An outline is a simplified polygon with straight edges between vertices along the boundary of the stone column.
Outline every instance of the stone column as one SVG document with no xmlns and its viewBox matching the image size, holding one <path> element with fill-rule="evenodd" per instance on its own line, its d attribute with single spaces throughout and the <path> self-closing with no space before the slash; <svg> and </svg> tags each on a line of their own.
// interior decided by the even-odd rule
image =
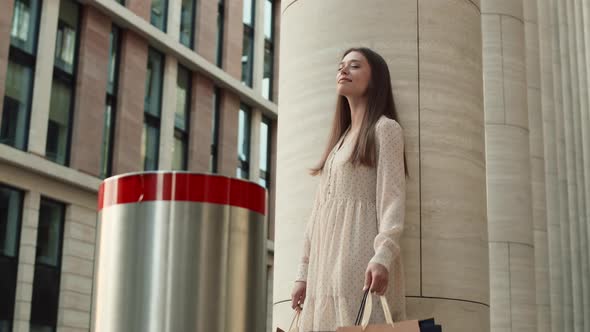
<svg viewBox="0 0 590 332">
<path fill-rule="evenodd" d="M 490 0 L 482 0 L 482 7 L 484 85 L 487 176 L 488 220 L 490 264 L 491 331 L 500 331 L 510 329 L 517 331 L 536 331 L 536 309 L 533 226 L 532 221 L 531 179 L 529 137 L 529 126 L 527 102 L 527 87 L 525 67 L 525 37 L 522 0 L 501 2 Z"/>
<path fill-rule="evenodd" d="M 559 4 L 559 0 L 551 0 L 551 14 L 553 59 L 554 85 L 554 90 L 556 117 L 555 123 L 557 143 L 556 148 L 558 162 L 557 167 L 558 174 L 560 234 L 561 251 L 562 289 L 563 324 L 561 328 L 566 331 L 573 331 L 573 308 L 572 285 L 571 262 L 569 254 L 569 220 L 568 197 L 568 189 L 567 178 L 565 133 L 563 116 L 565 104 L 565 99 L 562 84 L 562 60 L 560 44 L 560 26 L 558 8 Z"/>
<path fill-rule="evenodd" d="M 588 134 L 590 129 L 590 125 L 588 113 L 589 109 L 587 74 L 587 68 L 585 38 L 582 0 L 574 0 L 572 4 L 574 14 L 576 38 L 576 52 L 578 81 L 579 101 L 579 107 L 576 113 L 577 144 L 578 190 L 578 195 L 581 197 L 580 202 L 579 230 L 578 235 L 580 246 L 579 250 L 581 255 L 581 274 L 583 294 L 583 321 L 584 331 L 590 331 L 590 262 L 588 231 L 588 218 L 590 217 L 588 200 L 590 197 L 590 193 L 586 190 L 590 174 L 590 156 L 587 149 L 590 138 Z"/>
<path fill-rule="evenodd" d="M 549 270 L 547 220 L 546 182 L 543 125 L 543 117 L 541 103 L 540 63 L 537 0 L 525 0 L 523 4 L 524 13 L 526 53 L 527 102 L 528 108 L 529 131 L 532 197 L 535 258 L 536 308 L 537 331 L 548 331 L 551 327 L 550 313 Z"/>
<path fill-rule="evenodd" d="M 406 219 L 402 248 L 405 266 L 408 318 L 436 317 L 449 331 L 489 330 L 489 279 L 486 208 L 484 116 L 483 112 L 481 19 L 479 1 L 437 1 L 433 0 L 373 1 L 369 7 L 352 0 L 325 0 L 321 1 L 286 1 L 282 3 L 280 89 L 277 171 L 280 180 L 277 184 L 274 288 L 274 326 L 288 324 L 293 312 L 288 303 L 303 242 L 303 232 L 312 203 L 311 199 L 318 180 L 307 175 L 307 169 L 315 164 L 323 151 L 330 128 L 336 97 L 335 72 L 342 53 L 350 46 L 367 46 L 378 52 L 388 61 L 396 104 L 404 131 L 410 177 L 407 181 Z"/>
<path fill-rule="evenodd" d="M 541 99 L 545 169 L 548 251 L 549 287 L 545 290 L 549 293 L 550 307 L 550 325 L 544 330 L 551 331 L 560 331 L 563 326 L 563 316 L 561 282 L 561 258 L 559 212 L 559 200 L 557 166 L 556 140 L 554 90 L 553 83 L 553 61 L 551 36 L 553 32 L 551 25 L 551 8 L 549 0 L 537 0 L 538 10 L 538 24 L 540 63 Z M 543 332 L 543 327 L 539 325 L 538 330 Z M 541 285 L 537 284 L 538 290 Z"/>
<path fill-rule="evenodd" d="M 565 242 L 569 245 L 564 253 L 564 258 L 568 255 L 571 278 L 571 287 L 573 315 L 573 332 L 583 331 L 583 304 L 581 294 L 582 290 L 579 247 L 579 242 L 577 236 L 578 231 L 579 205 L 578 199 L 576 169 L 576 153 L 574 125 L 574 116 L 578 91 L 573 70 L 573 57 L 571 53 L 575 47 L 572 40 L 573 36 L 569 29 L 569 16 L 567 6 L 568 1 L 557 1 L 558 9 L 559 35 L 559 47 L 561 59 L 561 76 L 563 100 L 563 125 L 565 140 L 565 159 L 568 202 L 567 208 L 569 213 L 568 223 L 569 239 Z"/>
<path fill-rule="evenodd" d="M 41 156 L 45 155 L 50 102 L 53 77 L 55 46 L 60 5 L 60 0 L 49 0 L 42 1 L 40 22 L 38 38 L 38 53 L 35 70 L 33 89 L 33 94 L 30 121 L 30 126 L 28 142 L 28 151 Z"/>
<path fill-rule="evenodd" d="M 28 191 L 24 198 L 19 256 L 14 317 L 14 322 L 13 331 L 18 332 L 29 332 L 30 325 L 35 263 L 36 258 L 37 236 L 39 215 L 40 203 L 40 195 L 38 192 Z"/>
</svg>

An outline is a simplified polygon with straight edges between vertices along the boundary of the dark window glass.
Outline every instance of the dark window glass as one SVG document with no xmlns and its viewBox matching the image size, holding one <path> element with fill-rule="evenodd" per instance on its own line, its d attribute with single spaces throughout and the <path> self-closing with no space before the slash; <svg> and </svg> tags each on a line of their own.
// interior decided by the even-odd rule
<svg viewBox="0 0 590 332">
<path fill-rule="evenodd" d="M 274 60 L 274 10 L 275 12 L 274 1 L 270 0 L 265 0 L 265 7 L 264 31 L 265 39 L 264 62 L 262 86 L 262 93 L 263 97 L 269 100 L 273 100 Z"/>
<path fill-rule="evenodd" d="M 39 19 L 41 0 L 16 0 L 14 4 L 13 16 L 11 30 L 11 45 L 30 55 L 36 55 L 37 42 Z"/>
<path fill-rule="evenodd" d="M 119 64 L 120 41 L 119 36 L 119 29 L 113 25 L 110 36 L 109 59 L 106 105 L 103 126 L 103 136 L 101 152 L 101 165 L 100 176 L 104 178 L 112 175 L 112 158 L 113 142 L 116 114 L 116 105 L 118 80 Z"/>
<path fill-rule="evenodd" d="M 242 104 L 239 112 L 238 135 L 238 162 L 237 177 L 245 179 L 249 179 L 250 146 L 250 123 L 251 113 L 250 109 L 246 104 Z"/>
<path fill-rule="evenodd" d="M 52 86 L 49 115 L 48 129 L 46 143 L 46 157 L 50 160 L 54 161 L 60 164 L 67 165 L 69 161 L 69 157 L 71 136 L 71 128 L 74 99 L 75 81 L 75 71 L 78 43 L 79 4 L 71 0 L 61 0 L 60 7 L 56 45 L 54 75 Z"/>
<path fill-rule="evenodd" d="M 11 60 L 8 65 L 6 77 L 6 89 L 4 98 L 1 127 L 0 128 L 0 142 L 17 148 L 22 150 L 26 149 L 27 144 L 33 82 L 33 68 L 28 66 L 22 65 Z"/>
<path fill-rule="evenodd" d="M 159 144 L 160 120 L 162 102 L 162 94 L 164 62 L 164 56 L 154 49 L 150 48 L 148 54 L 145 106 L 144 111 L 144 125 L 142 137 L 142 147 L 141 152 L 144 165 L 144 170 L 154 170 L 158 169 Z"/>
<path fill-rule="evenodd" d="M 20 233 L 22 222 L 23 192 L 0 184 L 0 288 L 0 331 L 11 331 L 13 319 L 16 291 L 19 245 Z"/>
<path fill-rule="evenodd" d="M 260 129 L 260 146 L 259 144 L 260 158 L 259 164 L 260 170 L 260 177 L 259 184 L 269 189 L 270 171 L 270 160 L 271 138 L 271 130 L 270 132 L 271 121 L 265 117 L 263 117 Z"/>
<path fill-rule="evenodd" d="M 218 152 L 218 137 L 219 127 L 220 107 L 221 93 L 219 87 L 214 87 L 213 102 L 212 127 L 212 136 L 211 143 L 212 141 L 209 167 L 211 173 L 218 173 L 218 164 L 217 160 Z"/>
<path fill-rule="evenodd" d="M 187 170 L 188 139 L 189 119 L 191 92 L 191 82 L 192 76 L 190 71 L 182 66 L 179 65 L 178 69 L 177 84 L 177 99 L 175 117 L 175 126 L 173 152 L 173 160 L 172 168 L 176 170 Z"/>
<path fill-rule="evenodd" d="M 3 109 L 0 130 L 0 143 L 6 144 L 22 150 L 27 150 L 28 134 L 36 57 L 37 40 L 40 16 L 40 0 L 15 0 L 12 19 L 9 58 L 6 75 L 4 97 L 2 105 Z"/>
<path fill-rule="evenodd" d="M 182 0 L 181 7 L 180 33 L 180 42 L 189 48 L 193 48 L 194 35 L 195 27 L 195 16 L 196 0 Z"/>
<path fill-rule="evenodd" d="M 141 152 L 144 163 L 144 170 L 148 171 L 151 170 L 158 170 L 159 134 L 159 123 L 155 124 L 148 120 L 150 118 L 146 117 L 146 124 L 145 122 L 142 134 L 142 148 Z"/>
<path fill-rule="evenodd" d="M 216 43 L 216 63 L 218 67 L 222 68 L 223 46 L 224 25 L 225 11 L 224 0 L 219 0 L 218 4 L 217 19 Z"/>
<path fill-rule="evenodd" d="M 59 298 L 61 262 L 61 254 L 63 242 L 63 232 L 65 216 L 65 205 L 43 197 L 40 204 L 38 229 L 37 234 L 37 245 L 31 309 L 31 331 L 54 331 L 56 327 Z"/>
<path fill-rule="evenodd" d="M 167 10 L 168 0 L 152 0 L 151 5 L 151 14 L 150 21 L 152 25 L 165 32 L 166 31 L 167 17 Z"/>
<path fill-rule="evenodd" d="M 144 108 L 145 112 L 158 117 L 160 116 L 161 112 L 162 89 L 163 83 L 164 56 L 154 49 L 150 48 L 148 54 L 147 72 L 145 94 L 145 104 Z"/>
<path fill-rule="evenodd" d="M 255 6 L 253 0 L 244 0 L 243 5 L 243 22 L 244 28 L 242 56 L 242 82 L 248 86 L 252 87 L 253 66 L 254 34 Z"/>
</svg>

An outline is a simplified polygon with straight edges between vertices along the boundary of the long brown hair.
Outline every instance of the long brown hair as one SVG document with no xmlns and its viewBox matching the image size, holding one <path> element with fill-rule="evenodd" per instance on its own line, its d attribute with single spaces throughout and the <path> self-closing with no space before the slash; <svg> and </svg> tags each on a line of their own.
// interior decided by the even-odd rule
<svg viewBox="0 0 590 332">
<path fill-rule="evenodd" d="M 342 59 L 351 52 L 355 51 L 363 54 L 367 60 L 370 66 L 371 74 L 367 89 L 367 103 L 366 108 L 355 146 L 349 160 L 354 165 L 365 165 L 371 167 L 375 167 L 375 151 L 376 147 L 375 142 L 375 127 L 377 122 L 382 115 L 395 120 L 399 123 L 397 112 L 395 107 L 389 70 L 386 61 L 378 54 L 369 48 L 361 47 L 359 48 L 350 48 L 344 52 Z M 313 176 L 321 174 L 330 153 L 351 123 L 351 110 L 346 96 L 338 95 L 336 105 L 336 111 L 334 115 L 330 137 L 325 151 L 316 167 L 311 168 L 310 172 Z M 404 164 L 405 174 L 408 175 L 407 165 L 404 150 Z"/>
</svg>

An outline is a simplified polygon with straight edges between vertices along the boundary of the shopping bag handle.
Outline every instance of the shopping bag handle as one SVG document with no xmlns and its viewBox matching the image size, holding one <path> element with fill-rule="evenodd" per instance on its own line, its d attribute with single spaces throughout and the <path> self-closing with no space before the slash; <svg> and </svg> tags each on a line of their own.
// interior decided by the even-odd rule
<svg viewBox="0 0 590 332">
<path fill-rule="evenodd" d="M 370 291 L 367 293 L 365 309 L 363 315 L 361 326 L 362 326 L 362 330 L 365 330 L 369 323 L 370 318 L 372 313 L 372 296 Z M 389 306 L 385 297 L 380 295 L 380 300 L 387 324 L 393 326 L 394 324 Z"/>
<path fill-rule="evenodd" d="M 300 315 L 300 311 L 296 310 L 295 314 L 292 320 L 288 330 L 287 331 L 287 332 L 291 332 L 294 325 L 295 323 L 295 326 L 299 326 Z"/>
</svg>

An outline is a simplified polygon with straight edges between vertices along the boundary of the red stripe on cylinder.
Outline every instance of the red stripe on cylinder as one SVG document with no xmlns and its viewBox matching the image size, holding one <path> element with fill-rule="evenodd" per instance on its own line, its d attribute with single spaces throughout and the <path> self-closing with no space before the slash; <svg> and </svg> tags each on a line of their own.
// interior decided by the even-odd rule
<svg viewBox="0 0 590 332">
<path fill-rule="evenodd" d="M 154 173 L 138 174 L 116 177 L 103 181 L 100 186 L 98 196 L 98 211 L 114 205 L 154 201 L 183 201 L 222 204 L 245 208 L 264 215 L 266 211 L 266 192 L 264 188 L 252 182 L 214 175 L 183 173 L 163 173 Z"/>
</svg>

